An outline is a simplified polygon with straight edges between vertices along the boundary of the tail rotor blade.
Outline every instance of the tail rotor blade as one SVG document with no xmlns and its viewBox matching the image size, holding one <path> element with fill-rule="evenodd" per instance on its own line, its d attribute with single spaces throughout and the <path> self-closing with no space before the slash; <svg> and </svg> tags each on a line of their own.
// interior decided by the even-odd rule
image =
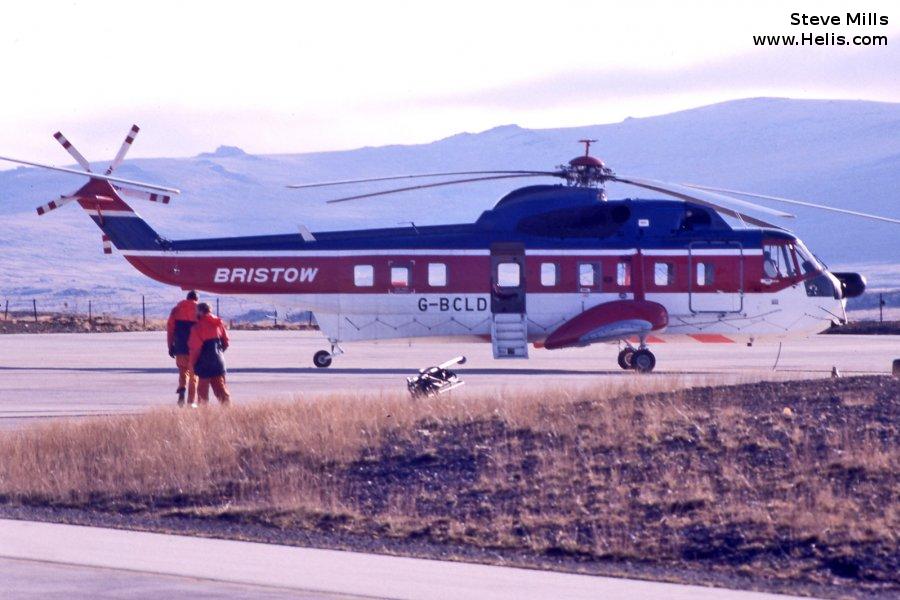
<svg viewBox="0 0 900 600">
<path fill-rule="evenodd" d="M 162 194 L 154 193 L 127 187 L 116 186 L 117 191 L 130 197 L 164 204 L 168 204 L 171 200 L 171 196 Z"/>
<path fill-rule="evenodd" d="M 76 161 L 86 172 L 91 172 L 89 163 L 86 159 L 67 139 L 62 133 L 58 131 L 53 136 L 63 147 Z"/>
<path fill-rule="evenodd" d="M 719 188 L 689 184 L 681 184 L 686 187 L 703 191 L 733 194 L 796 205 L 846 214 L 876 220 L 893 223 L 900 224 L 900 219 L 893 218 L 823 205 L 780 197 Z"/>
<path fill-rule="evenodd" d="M 117 154 L 114 159 L 105 172 L 106 175 L 110 175 L 121 163 L 124 159 L 140 129 L 135 123 L 131 128 Z"/>
<path fill-rule="evenodd" d="M 49 202 L 36 208 L 36 213 L 40 216 L 46 213 L 59 208 L 73 201 L 78 200 L 78 196 L 62 196 L 60 199 Z"/>
</svg>

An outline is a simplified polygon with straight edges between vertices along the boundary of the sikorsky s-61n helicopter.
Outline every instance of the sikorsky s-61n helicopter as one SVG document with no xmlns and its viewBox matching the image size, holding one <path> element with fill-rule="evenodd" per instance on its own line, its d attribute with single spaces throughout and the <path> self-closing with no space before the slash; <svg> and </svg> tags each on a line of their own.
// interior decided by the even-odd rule
<svg viewBox="0 0 900 600">
<path fill-rule="evenodd" d="M 78 191 L 37 208 L 39 215 L 76 201 L 101 229 L 106 253 L 114 247 L 140 272 L 166 284 L 220 294 L 278 296 L 278 302 L 312 310 L 331 347 L 314 355 L 315 366 L 328 367 L 345 341 L 399 338 L 469 338 L 491 343 L 495 359 L 528 358 L 529 345 L 550 350 L 607 342 L 625 344 L 617 359 L 621 368 L 650 372 L 657 362 L 648 345 L 676 341 L 724 344 L 811 334 L 846 321 L 845 300 L 863 293 L 866 281 L 857 273 L 831 273 L 798 238 L 785 229 L 746 214 L 745 209 L 785 218 L 791 214 L 738 199 L 737 195 L 811 207 L 895 223 L 900 220 L 799 201 L 690 184 L 675 184 L 616 174 L 589 151 L 592 140 L 584 140 L 585 154 L 549 171 L 507 170 L 418 174 L 288 186 L 303 188 L 422 178 L 463 177 L 330 200 L 340 202 L 433 187 L 490 180 L 539 177 L 561 179 L 559 184 L 530 186 L 511 191 L 473 223 L 313 233 L 302 227 L 299 233 L 246 237 L 170 240 L 159 235 L 125 202 L 123 195 L 167 204 L 174 189 L 113 176 L 139 130 L 135 125 L 105 174 L 91 172 L 88 162 L 59 132 L 55 136 L 84 170 L 54 167 L 15 159 L 4 160 L 88 177 Z M 670 195 L 678 200 L 606 199 L 605 183 L 618 182 Z"/>
</svg>

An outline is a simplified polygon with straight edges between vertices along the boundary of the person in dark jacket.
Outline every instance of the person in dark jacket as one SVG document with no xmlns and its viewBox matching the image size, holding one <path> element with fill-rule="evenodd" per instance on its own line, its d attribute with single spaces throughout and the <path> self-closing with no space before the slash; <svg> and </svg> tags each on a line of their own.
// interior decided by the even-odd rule
<svg viewBox="0 0 900 600">
<path fill-rule="evenodd" d="M 200 303 L 197 307 L 197 321 L 191 331 L 188 344 L 190 352 L 190 364 L 198 378 L 198 399 L 200 403 L 208 403 L 210 386 L 221 404 L 225 405 L 230 402 L 230 396 L 225 379 L 226 371 L 223 353 L 229 348 L 229 338 L 223 322 L 219 317 L 211 314 L 210 306 L 206 303 Z"/>
<path fill-rule="evenodd" d="M 188 342 L 192 328 L 197 319 L 198 293 L 192 289 L 187 295 L 185 300 L 180 301 L 171 311 L 167 323 L 167 341 L 169 356 L 175 359 L 178 370 L 178 386 L 176 392 L 178 396 L 177 402 L 179 406 L 184 406 L 186 391 L 188 403 L 195 403 L 197 384 L 197 377 L 193 374 L 190 364 Z"/>
</svg>

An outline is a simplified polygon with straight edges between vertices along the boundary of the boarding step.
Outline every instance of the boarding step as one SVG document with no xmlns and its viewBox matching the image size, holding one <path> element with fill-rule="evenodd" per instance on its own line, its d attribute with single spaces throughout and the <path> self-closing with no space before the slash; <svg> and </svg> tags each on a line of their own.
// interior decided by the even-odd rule
<svg viewBox="0 0 900 600">
<path fill-rule="evenodd" d="M 528 358 L 527 319 L 526 314 L 516 313 L 498 313 L 493 315 L 491 331 L 491 337 L 493 349 L 494 359 Z"/>
</svg>

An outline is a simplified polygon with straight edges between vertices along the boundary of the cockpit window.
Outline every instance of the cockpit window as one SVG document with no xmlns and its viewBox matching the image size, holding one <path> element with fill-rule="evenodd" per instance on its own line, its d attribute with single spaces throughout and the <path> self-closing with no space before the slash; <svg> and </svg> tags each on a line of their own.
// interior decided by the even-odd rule
<svg viewBox="0 0 900 600">
<path fill-rule="evenodd" d="M 792 258 L 792 254 L 788 245 L 776 244 L 766 244 L 763 248 L 763 267 L 765 276 L 771 279 L 792 277 L 797 273 Z"/>
<path fill-rule="evenodd" d="M 798 241 L 795 247 L 800 268 L 802 274 L 805 275 L 815 272 L 819 272 L 824 271 L 824 267 L 815 257 L 803 244 L 804 243 Z"/>
</svg>

